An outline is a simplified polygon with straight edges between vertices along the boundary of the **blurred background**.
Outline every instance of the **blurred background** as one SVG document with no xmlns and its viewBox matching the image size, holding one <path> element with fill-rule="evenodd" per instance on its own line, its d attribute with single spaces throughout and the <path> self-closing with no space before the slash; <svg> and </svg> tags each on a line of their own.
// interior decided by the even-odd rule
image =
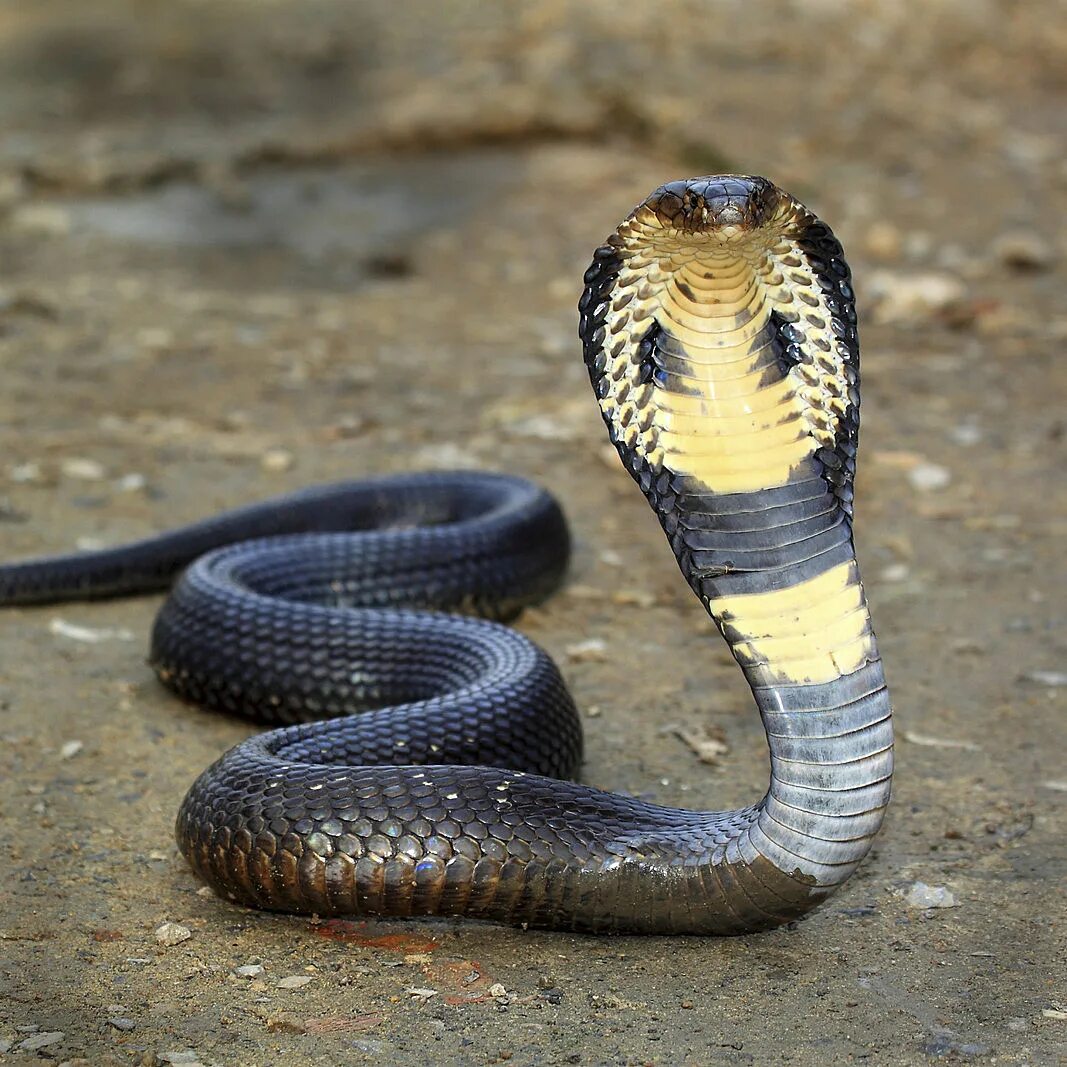
<svg viewBox="0 0 1067 1067">
<path fill-rule="evenodd" d="M 795 928 L 737 942 L 583 939 L 466 926 L 325 926 L 238 911 L 201 893 L 171 844 L 171 819 L 190 780 L 248 726 L 175 705 L 141 664 L 153 600 L 0 614 L 0 831 L 11 876 L 0 889 L 0 1053 L 101 1063 L 435 1062 L 606 1063 L 1056 1061 L 1067 1033 L 1063 914 L 1067 615 L 1064 584 L 1067 283 L 1067 17 L 1055 0 L 816 0 L 375 4 L 326 0 L 42 0 L 0 5 L 0 547 L 4 558 L 118 542 L 310 482 L 423 467 L 493 467 L 536 477 L 562 498 L 577 547 L 569 588 L 520 624 L 559 660 L 587 722 L 587 782 L 677 805 L 750 804 L 766 783 L 765 740 L 738 671 L 679 577 L 655 520 L 607 446 L 575 338 L 581 275 L 595 246 L 658 183 L 721 170 L 764 174 L 802 199 L 838 232 L 856 277 L 863 347 L 864 429 L 858 481 L 857 541 L 895 702 L 899 744 L 894 808 L 873 857 L 829 905 Z M 185 924 L 190 940 L 162 946 L 152 933 L 165 920 Z"/>
</svg>

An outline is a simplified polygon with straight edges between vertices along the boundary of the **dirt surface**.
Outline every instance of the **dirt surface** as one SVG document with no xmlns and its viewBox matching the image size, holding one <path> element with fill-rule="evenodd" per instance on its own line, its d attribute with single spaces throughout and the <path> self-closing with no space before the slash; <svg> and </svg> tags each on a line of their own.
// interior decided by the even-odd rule
<svg viewBox="0 0 1067 1067">
<path fill-rule="evenodd" d="M 547 1063 L 1064 1063 L 1067 1034 L 1064 919 L 1067 659 L 1065 447 L 1067 29 L 1057 2 L 571 4 L 567 5 L 131 2 L 0 7 L 0 551 L 4 558 L 120 541 L 314 481 L 415 468 L 486 465 L 538 478 L 562 498 L 578 543 L 569 587 L 519 625 L 558 657 L 587 723 L 586 782 L 671 803 L 718 807 L 752 802 L 766 782 L 765 740 L 739 673 L 681 580 L 652 513 L 608 451 L 574 336 L 581 274 L 592 250 L 636 201 L 665 179 L 723 169 L 764 173 L 809 202 L 843 239 L 857 279 L 864 351 L 864 428 L 857 510 L 859 550 L 894 698 L 898 737 L 894 806 L 871 858 L 838 895 L 806 921 L 767 935 L 731 940 L 590 938 L 453 923 L 321 923 L 238 910 L 201 890 L 173 846 L 172 818 L 191 779 L 249 726 L 181 705 L 158 687 L 143 660 L 155 599 L 0 613 L 0 1061 L 123 1064 Z M 917 883 L 948 889 L 954 907 L 922 908 Z M 711 764 L 698 759 L 701 737 L 725 742 Z"/>
</svg>

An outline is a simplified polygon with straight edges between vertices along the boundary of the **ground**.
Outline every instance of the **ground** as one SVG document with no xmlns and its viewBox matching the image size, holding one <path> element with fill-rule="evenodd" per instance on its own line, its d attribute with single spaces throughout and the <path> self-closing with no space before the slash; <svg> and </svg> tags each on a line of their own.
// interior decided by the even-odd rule
<svg viewBox="0 0 1067 1067">
<path fill-rule="evenodd" d="M 115 543 L 307 483 L 410 468 L 484 466 L 528 474 L 560 495 L 577 544 L 568 587 L 519 625 L 558 659 L 586 720 L 588 783 L 690 806 L 751 803 L 766 781 L 765 740 L 738 671 L 681 580 L 654 517 L 609 451 L 579 355 L 574 307 L 590 252 L 648 190 L 666 179 L 724 169 L 769 175 L 830 221 L 850 254 L 862 313 L 864 424 L 857 502 L 857 543 L 895 704 L 898 744 L 894 804 L 871 857 L 842 891 L 806 921 L 741 940 L 590 938 L 459 923 L 324 923 L 239 910 L 202 890 L 173 846 L 173 814 L 194 776 L 250 727 L 179 703 L 158 686 L 143 660 L 157 598 L 0 612 L 0 1061 L 239 1065 L 356 1063 L 903 1064 L 960 1060 L 1016 1065 L 1064 1063 L 1067 1034 L 1065 959 L 1067 614 L 1064 585 L 1065 281 L 1067 31 L 1056 2 L 831 3 L 473 4 L 103 2 L 8 5 L 0 10 L 0 557 Z"/>
</svg>

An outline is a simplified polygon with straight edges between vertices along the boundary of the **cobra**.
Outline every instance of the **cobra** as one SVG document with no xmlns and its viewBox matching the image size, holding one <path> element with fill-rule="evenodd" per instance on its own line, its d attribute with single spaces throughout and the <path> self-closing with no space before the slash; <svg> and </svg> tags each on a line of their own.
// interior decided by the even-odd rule
<svg viewBox="0 0 1067 1067">
<path fill-rule="evenodd" d="M 539 647 L 498 622 L 549 593 L 564 575 L 569 537 L 560 509 L 546 493 L 517 478 L 484 474 L 410 475 L 323 487 L 251 507 L 125 547 L 0 567 L 0 601 L 11 604 L 130 594 L 174 585 L 153 627 L 151 662 L 162 682 L 185 699 L 282 726 L 239 743 L 199 777 L 180 806 L 176 840 L 193 869 L 223 897 L 253 907 L 321 915 L 450 915 L 569 930 L 733 935 L 773 927 L 804 914 L 843 883 L 867 853 L 889 802 L 892 767 L 891 707 L 852 544 L 852 503 L 859 417 L 858 341 L 849 271 L 832 231 L 800 203 L 761 177 L 717 176 L 668 183 L 646 198 L 595 253 L 580 304 L 583 353 L 609 435 L 662 524 L 684 576 L 725 637 L 752 690 L 770 743 L 771 779 L 764 799 L 742 810 L 703 813 L 659 806 L 574 783 L 583 753 L 579 720 L 556 667 Z"/>
</svg>

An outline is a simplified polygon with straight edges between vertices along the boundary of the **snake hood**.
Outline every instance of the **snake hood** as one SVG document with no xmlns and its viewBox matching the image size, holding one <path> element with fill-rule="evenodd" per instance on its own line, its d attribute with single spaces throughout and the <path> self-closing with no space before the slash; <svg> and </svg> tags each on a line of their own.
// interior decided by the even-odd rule
<svg viewBox="0 0 1067 1067">
<path fill-rule="evenodd" d="M 580 307 L 586 361 L 611 438 L 646 491 L 665 469 L 694 478 L 713 492 L 758 492 L 800 477 L 815 462 L 847 520 L 851 517 L 859 420 L 859 347 L 851 279 L 837 238 L 809 209 L 762 177 L 719 176 L 666 183 L 638 205 L 595 254 Z"/>
</svg>

